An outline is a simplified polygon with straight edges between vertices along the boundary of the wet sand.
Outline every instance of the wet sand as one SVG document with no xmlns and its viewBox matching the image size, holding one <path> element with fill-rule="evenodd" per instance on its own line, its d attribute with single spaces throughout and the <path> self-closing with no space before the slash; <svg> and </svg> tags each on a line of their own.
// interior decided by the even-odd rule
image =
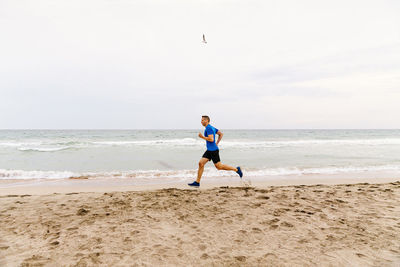
<svg viewBox="0 0 400 267">
<path fill-rule="evenodd" d="M 375 183 L 274 186 L 217 186 L 198 190 L 170 188 L 135 191 L 80 192 L 26 195 L 22 194 L 8 194 L 3 190 L 0 199 L 0 266 L 174 266 L 400 266 L 400 181 L 387 183 Z"/>
</svg>

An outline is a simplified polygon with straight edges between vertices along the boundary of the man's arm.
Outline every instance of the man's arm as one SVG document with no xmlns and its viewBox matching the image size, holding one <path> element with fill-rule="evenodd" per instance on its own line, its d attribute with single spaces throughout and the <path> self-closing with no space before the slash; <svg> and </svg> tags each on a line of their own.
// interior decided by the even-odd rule
<svg viewBox="0 0 400 267">
<path fill-rule="evenodd" d="M 221 140 L 223 136 L 223 133 L 222 132 L 218 130 L 217 134 L 218 136 L 218 138 L 216 142 L 216 145 L 218 145 Z"/>
<path fill-rule="evenodd" d="M 214 136 L 212 135 L 208 135 L 210 136 L 206 137 L 201 133 L 200 132 L 198 136 L 203 139 L 207 141 L 212 142 L 214 141 Z"/>
</svg>

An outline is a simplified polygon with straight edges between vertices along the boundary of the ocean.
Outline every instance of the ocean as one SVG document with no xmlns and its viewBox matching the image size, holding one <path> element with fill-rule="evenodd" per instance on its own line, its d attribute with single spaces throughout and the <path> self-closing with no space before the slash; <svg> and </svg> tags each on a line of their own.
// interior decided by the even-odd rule
<svg viewBox="0 0 400 267">
<path fill-rule="evenodd" d="M 50 179 L 89 178 L 89 179 L 104 178 L 131 179 L 139 182 L 156 183 L 163 181 L 192 181 L 196 177 L 198 162 L 206 148 L 205 141 L 197 137 L 198 132 L 204 132 L 204 127 L 197 130 L 0 130 L 0 180 L 31 179 L 37 180 Z M 221 159 L 224 164 L 242 167 L 245 177 L 258 177 L 263 180 L 273 176 L 289 176 L 304 177 L 308 175 L 349 174 L 356 176 L 361 173 L 378 172 L 390 172 L 400 175 L 400 130 L 223 130 L 224 136 L 219 146 Z M 217 171 L 211 162 L 207 165 L 202 179 L 216 179 L 220 177 L 238 177 L 234 172 Z"/>
</svg>

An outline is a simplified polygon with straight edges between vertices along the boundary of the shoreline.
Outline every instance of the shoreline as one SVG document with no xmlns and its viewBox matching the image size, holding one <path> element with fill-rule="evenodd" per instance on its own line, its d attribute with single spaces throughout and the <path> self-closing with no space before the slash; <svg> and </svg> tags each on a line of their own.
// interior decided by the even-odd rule
<svg viewBox="0 0 400 267">
<path fill-rule="evenodd" d="M 251 187 L 264 188 L 272 186 L 318 185 L 316 184 L 331 185 L 348 184 L 371 183 L 387 183 L 400 181 L 400 174 L 396 173 L 370 173 L 350 174 L 299 175 L 283 176 L 257 177 L 245 177 L 242 179 L 235 177 L 226 177 L 216 178 L 202 177 L 200 188 L 193 188 L 188 186 L 187 183 L 193 181 L 188 179 L 180 181 L 167 181 L 155 183 L 148 182 L 147 184 L 139 183 L 133 179 L 100 178 L 92 179 L 45 179 L 37 180 L 33 179 L 29 180 L 0 180 L 0 196 L 11 195 L 42 195 L 58 193 L 103 192 L 145 191 L 157 190 L 171 188 L 182 189 L 205 190 L 223 186 L 236 187 Z"/>
</svg>

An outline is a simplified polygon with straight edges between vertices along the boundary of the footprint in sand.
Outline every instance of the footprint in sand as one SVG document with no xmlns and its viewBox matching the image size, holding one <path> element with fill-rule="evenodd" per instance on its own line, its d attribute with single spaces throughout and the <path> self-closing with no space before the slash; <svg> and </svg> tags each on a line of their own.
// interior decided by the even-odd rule
<svg viewBox="0 0 400 267">
<path fill-rule="evenodd" d="M 264 232 L 259 228 L 255 227 L 251 229 L 253 230 L 251 231 L 258 233 Z"/>
<path fill-rule="evenodd" d="M 266 221 L 265 221 L 261 224 L 266 224 L 271 225 L 276 223 L 280 221 L 278 218 L 274 218 L 274 219 Z"/>
<path fill-rule="evenodd" d="M 55 246 L 59 245 L 61 243 L 58 241 L 54 241 L 50 243 L 50 245 Z"/>
<path fill-rule="evenodd" d="M 23 259 L 25 260 L 21 263 L 21 267 L 36 266 L 43 266 L 50 262 L 50 258 L 46 258 L 39 255 L 34 255 L 29 258 Z"/>
<path fill-rule="evenodd" d="M 301 239 L 296 242 L 303 244 L 304 243 L 308 243 L 309 241 L 307 239 L 303 238 Z"/>
<path fill-rule="evenodd" d="M 275 254 L 271 253 L 266 253 L 265 255 L 264 253 L 264 258 L 267 259 L 272 260 L 273 259 L 277 259 L 278 258 Z"/>
<path fill-rule="evenodd" d="M 288 222 L 284 222 L 286 221 L 283 222 L 280 224 L 281 226 L 290 228 L 294 227 L 294 225 Z"/>
<path fill-rule="evenodd" d="M 209 257 L 210 256 L 206 253 L 203 253 L 200 258 L 204 260 L 204 259 L 208 259 Z"/>
<path fill-rule="evenodd" d="M 80 208 L 77 212 L 76 214 L 80 216 L 87 214 L 89 211 L 89 210 L 82 208 Z"/>
<path fill-rule="evenodd" d="M 0 243 L 0 250 L 7 250 L 9 247 L 10 246 L 2 245 Z"/>
<path fill-rule="evenodd" d="M 281 208 L 274 210 L 273 215 L 278 217 L 279 216 L 287 212 L 288 211 L 290 211 L 290 209 L 286 208 Z"/>
<path fill-rule="evenodd" d="M 246 256 L 236 256 L 234 257 L 237 261 L 244 262 L 246 261 Z"/>
<path fill-rule="evenodd" d="M 272 188 L 271 190 L 267 189 L 256 189 L 255 192 L 264 193 L 266 193 L 273 192 Z"/>
</svg>

